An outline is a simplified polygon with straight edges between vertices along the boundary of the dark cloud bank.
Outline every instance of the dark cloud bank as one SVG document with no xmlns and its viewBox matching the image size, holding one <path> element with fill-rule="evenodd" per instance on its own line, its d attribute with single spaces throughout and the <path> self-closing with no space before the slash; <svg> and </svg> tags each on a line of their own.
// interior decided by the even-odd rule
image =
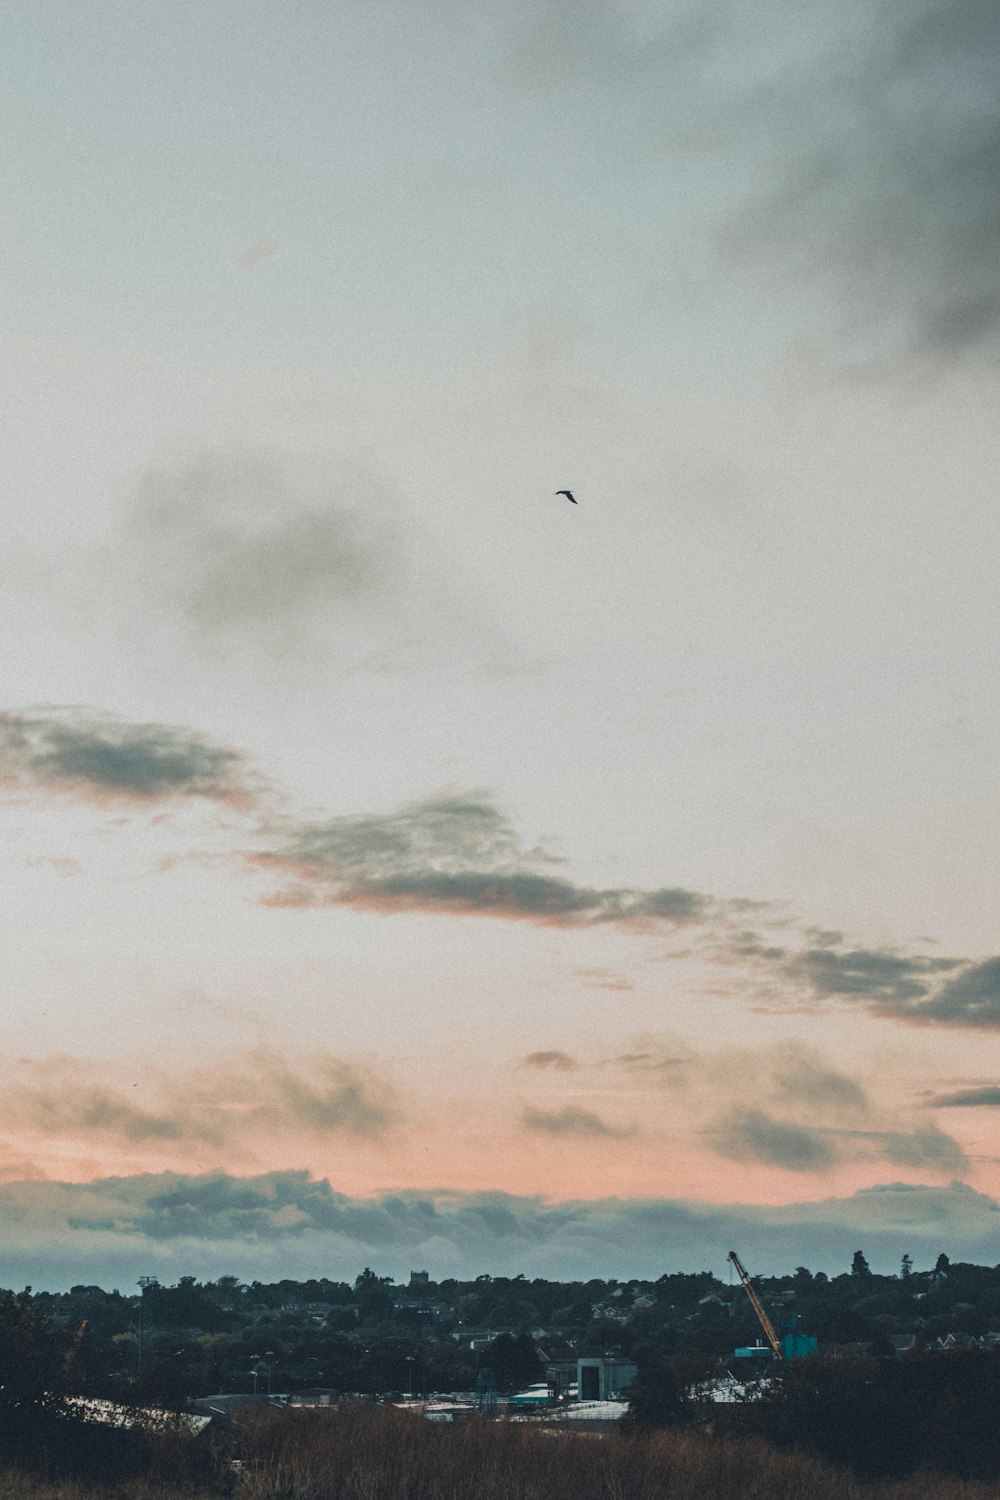
<svg viewBox="0 0 1000 1500">
<path fill-rule="evenodd" d="M 771 143 L 775 164 L 772 186 L 745 208 L 732 241 L 743 256 L 771 255 L 785 271 L 796 270 L 837 291 L 844 324 L 863 356 L 915 358 L 934 367 L 978 351 L 994 356 L 1000 343 L 1000 9 L 990 0 L 891 0 L 885 4 L 829 10 L 807 5 L 791 18 L 789 51 L 779 45 L 775 70 L 751 102 L 746 119 Z"/>
<path fill-rule="evenodd" d="M 323 1275 L 353 1278 L 364 1265 L 404 1278 L 412 1267 L 427 1267 L 434 1276 L 496 1274 L 581 1278 L 594 1276 L 655 1277 L 667 1271 L 707 1268 L 724 1275 L 727 1252 L 734 1244 L 760 1272 L 789 1271 L 796 1263 L 834 1273 L 846 1270 L 860 1245 L 875 1269 L 895 1270 L 904 1251 L 919 1264 L 932 1264 L 938 1253 L 991 1264 L 996 1260 L 1000 1205 L 959 1182 L 940 1188 L 891 1183 L 842 1198 L 770 1208 L 646 1199 L 559 1203 L 494 1194 L 400 1193 L 367 1200 L 349 1198 L 303 1171 L 278 1171 L 255 1177 L 156 1175 L 104 1179 L 87 1184 L 20 1182 L 0 1186 L 0 1284 L 58 1287 L 89 1281 L 132 1288 L 139 1274 L 261 1277 Z"/>
</svg>

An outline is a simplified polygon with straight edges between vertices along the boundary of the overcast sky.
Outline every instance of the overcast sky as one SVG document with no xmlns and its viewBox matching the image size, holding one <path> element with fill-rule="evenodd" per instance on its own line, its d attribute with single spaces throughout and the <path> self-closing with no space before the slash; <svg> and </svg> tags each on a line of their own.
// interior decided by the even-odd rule
<svg viewBox="0 0 1000 1500">
<path fill-rule="evenodd" d="M 3 1040 L 0 1050 L 0 1284 L 239 1274 L 463 1274 L 634 1275 L 722 1267 L 732 1242 L 759 1268 L 847 1269 L 855 1247 L 887 1271 L 905 1254 L 994 1259 L 1000 1176 L 998 525 L 1000 298 L 1000 11 L 986 0 L 855 0 L 843 6 L 606 0 L 201 0 L 196 4 L 8 0 L 0 14 L 8 172 L 0 214 L 4 495 L 0 573 Z"/>
</svg>

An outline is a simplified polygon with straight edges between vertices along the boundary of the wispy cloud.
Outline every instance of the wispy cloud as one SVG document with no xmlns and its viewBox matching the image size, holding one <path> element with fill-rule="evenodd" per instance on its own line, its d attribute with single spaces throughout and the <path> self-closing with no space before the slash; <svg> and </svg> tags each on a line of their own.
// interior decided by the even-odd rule
<svg viewBox="0 0 1000 1500">
<path fill-rule="evenodd" d="M 94 802 L 148 804 L 186 798 L 200 798 L 233 804 L 246 802 L 254 785 L 246 760 L 239 752 L 213 744 L 195 732 L 167 725 L 128 723 L 108 715 L 88 714 L 75 708 L 0 714 L 0 788 L 10 793 L 37 792 L 63 794 Z"/>
<path fill-rule="evenodd" d="M 606 1138 L 619 1139 L 635 1134 L 634 1127 L 626 1128 L 611 1125 L 594 1113 L 571 1105 L 557 1110 L 547 1110 L 535 1107 L 527 1108 L 522 1118 L 524 1126 L 528 1131 L 556 1137 Z"/>
<path fill-rule="evenodd" d="M 332 637 L 340 670 L 395 670 L 452 652 L 460 638 L 465 663 L 478 655 L 492 660 L 506 652 L 500 633 L 487 619 L 481 599 L 473 599 L 433 538 L 410 512 L 394 489 L 376 473 L 337 454 L 303 456 L 251 447 L 199 453 L 150 468 L 140 479 L 122 520 L 124 583 L 140 595 L 138 609 L 155 599 L 159 629 L 173 619 L 205 650 L 226 655 L 250 650 L 284 660 L 293 651 L 299 660 L 316 658 L 330 671 Z"/>
<path fill-rule="evenodd" d="M 255 1143 L 281 1135 L 339 1136 L 369 1141 L 383 1137 L 400 1116 L 393 1087 L 371 1071 L 321 1051 L 306 1064 L 295 1063 L 274 1051 L 259 1050 L 227 1064 L 177 1073 L 145 1068 L 129 1086 L 112 1085 L 95 1075 L 97 1070 L 69 1059 L 25 1060 L 7 1067 L 0 1103 L 0 1128 L 38 1142 L 62 1141 L 78 1147 L 110 1143 L 122 1149 L 166 1147 L 199 1152 L 206 1146 L 251 1154 Z"/>
<path fill-rule="evenodd" d="M 952 1092 L 935 1095 L 925 1101 L 926 1107 L 933 1108 L 964 1108 L 977 1107 L 1000 1108 L 1000 1085 L 992 1084 L 975 1086 L 956 1090 Z"/>
<path fill-rule="evenodd" d="M 549 1049 L 532 1052 L 526 1055 L 522 1060 L 522 1066 L 537 1069 L 553 1069 L 559 1071 L 567 1071 L 579 1069 L 580 1065 L 573 1057 L 564 1051 L 557 1049 Z"/>
<path fill-rule="evenodd" d="M 866 1092 L 858 1082 L 801 1046 L 787 1046 L 776 1050 L 773 1059 L 773 1092 L 776 1099 L 787 1105 L 806 1107 L 814 1113 L 825 1114 L 831 1112 L 841 1118 L 859 1118 L 867 1114 L 870 1107 Z"/>
<path fill-rule="evenodd" d="M 804 1172 L 824 1171 L 833 1166 L 838 1157 L 823 1132 L 790 1122 L 779 1120 L 758 1109 L 743 1108 L 727 1111 L 708 1131 L 709 1140 L 718 1154 L 737 1161 L 754 1161 L 788 1170 Z"/>
<path fill-rule="evenodd" d="M 872 1087 L 799 1041 L 758 1048 L 696 1048 L 679 1044 L 676 1038 L 645 1037 L 642 1045 L 587 1064 L 576 1063 L 576 1072 L 590 1072 L 588 1090 L 617 1108 L 624 1097 L 640 1115 L 643 1134 L 690 1132 L 719 1157 L 794 1173 L 827 1174 L 848 1164 L 883 1162 L 951 1177 L 969 1166 L 963 1147 L 920 1110 L 906 1109 L 872 1096 Z M 555 1079 L 547 1120 L 532 1120 L 533 1128 L 586 1132 L 585 1123 L 576 1121 L 577 1109 L 561 1110 Z M 554 1048 L 542 1057 L 563 1055 Z"/>
<path fill-rule="evenodd" d="M 244 272 L 254 270 L 286 253 L 286 247 L 280 242 L 272 238 L 265 236 L 254 240 L 241 249 L 227 256 L 227 263 L 232 269 Z"/>
<path fill-rule="evenodd" d="M 597 968 L 581 968 L 574 971 L 588 988 L 597 988 L 620 993 L 629 992 L 635 989 L 634 982 L 626 975 L 615 969 L 604 967 Z"/>
<path fill-rule="evenodd" d="M 776 1117 L 762 1110 L 751 1108 L 734 1108 L 717 1119 L 705 1133 L 717 1155 L 736 1161 L 748 1161 L 801 1173 L 825 1172 L 845 1162 L 883 1160 L 897 1166 L 931 1171 L 949 1177 L 968 1169 L 968 1158 L 957 1141 L 936 1126 L 907 1129 L 849 1130 L 812 1126 Z"/>
</svg>

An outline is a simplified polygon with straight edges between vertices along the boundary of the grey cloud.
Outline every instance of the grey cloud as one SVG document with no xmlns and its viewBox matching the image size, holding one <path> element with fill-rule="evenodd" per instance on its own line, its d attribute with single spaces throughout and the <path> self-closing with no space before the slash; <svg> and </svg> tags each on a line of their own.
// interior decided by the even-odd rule
<svg viewBox="0 0 1000 1500">
<path fill-rule="evenodd" d="M 727 943 L 723 957 L 727 959 L 742 958 L 762 960 L 776 962 L 786 957 L 786 949 L 764 940 L 758 933 L 744 932 L 734 935 Z"/>
<path fill-rule="evenodd" d="M 938 1025 L 990 1029 L 1000 1028 L 1000 957 L 974 962 L 948 957 L 939 958 L 887 950 L 849 949 L 832 945 L 808 948 L 779 964 L 778 976 L 807 986 L 816 999 L 839 997 L 858 1000 L 878 1016 L 917 1025 Z"/>
<path fill-rule="evenodd" d="M 702 894 L 674 887 L 648 891 L 627 888 L 593 889 L 543 871 L 554 860 L 540 849 L 524 850 L 511 825 L 484 793 L 432 797 L 383 816 L 344 817 L 301 827 L 282 848 L 250 856 L 251 862 L 283 875 L 287 883 L 266 899 L 269 904 L 295 906 L 351 906 L 384 912 L 422 911 L 464 915 L 482 915 L 554 925 L 588 925 L 618 921 L 682 927 L 708 919 L 713 904 Z"/>
<path fill-rule="evenodd" d="M 252 783 L 245 760 L 238 752 L 217 746 L 189 730 L 161 724 L 128 724 L 108 715 L 88 715 L 75 709 L 0 714 L 0 784 L 14 791 L 44 791 L 67 794 L 102 802 L 155 802 L 178 798 L 203 798 L 227 802 L 245 801 L 251 793 Z"/>
<path fill-rule="evenodd" d="M 401 538 L 387 495 L 372 479 L 338 473 L 324 484 L 291 473 L 276 458 L 260 453 L 209 453 L 180 466 L 155 469 L 145 475 L 129 517 L 130 537 L 143 548 L 152 550 L 148 568 L 171 583 L 189 620 L 205 634 L 292 632 L 306 614 L 334 603 L 353 607 L 391 593 L 401 585 L 403 568 Z"/>
<path fill-rule="evenodd" d="M 861 996 L 872 1001 L 907 1002 L 924 998 L 928 993 L 934 977 L 944 968 L 954 967 L 954 961 L 928 958 L 918 955 L 908 955 L 882 950 L 840 950 L 830 947 L 811 947 L 788 960 L 786 971 L 791 977 L 802 979 L 818 993 L 828 995 Z"/>
<path fill-rule="evenodd" d="M 730 1111 L 714 1122 L 707 1132 L 710 1143 L 719 1155 L 738 1161 L 755 1161 L 787 1170 L 805 1172 L 826 1170 L 835 1164 L 837 1156 L 825 1133 L 775 1118 L 758 1109 L 737 1108 Z"/>
<path fill-rule="evenodd" d="M 839 1129 L 776 1118 L 759 1109 L 736 1107 L 714 1121 L 705 1132 L 711 1146 L 720 1156 L 739 1161 L 753 1161 L 791 1171 L 823 1171 L 846 1161 L 885 1160 L 897 1166 L 930 1170 L 937 1174 L 951 1176 L 966 1169 L 969 1161 L 957 1141 L 935 1125 L 923 1125 L 910 1129 Z"/>
<path fill-rule="evenodd" d="M 256 1058 L 264 1100 L 254 1113 L 267 1126 L 285 1123 L 300 1125 L 319 1133 L 342 1131 L 362 1138 L 382 1135 L 396 1116 L 391 1094 L 384 1084 L 340 1059 L 322 1056 L 313 1062 L 313 1078 L 292 1068 L 282 1058 L 270 1053 L 261 1053 Z"/>
<path fill-rule="evenodd" d="M 806 1106 L 814 1111 L 827 1112 L 843 1116 L 864 1116 L 870 1107 L 864 1088 L 844 1073 L 829 1066 L 803 1048 L 794 1046 L 783 1049 L 776 1058 L 773 1071 L 775 1097 L 783 1103 Z"/>
<path fill-rule="evenodd" d="M 533 1132 L 556 1136 L 622 1138 L 631 1135 L 634 1131 L 612 1126 L 593 1113 L 574 1106 L 570 1106 L 552 1111 L 535 1108 L 528 1108 L 522 1117 L 525 1128 Z"/>
<path fill-rule="evenodd" d="M 593 131 L 593 153 L 615 149 L 627 162 L 663 150 L 713 151 L 712 174 L 743 199 L 739 212 L 721 220 L 719 239 L 730 268 L 765 277 L 787 306 L 797 287 L 813 317 L 828 300 L 820 334 L 846 362 L 884 371 L 915 359 L 932 368 L 978 352 L 991 357 L 1000 340 L 1000 16 L 992 0 L 888 0 L 880 6 L 756 5 L 679 3 L 663 9 L 552 0 L 514 18 L 500 69 L 503 83 L 556 96 L 563 112 L 578 109 L 603 127 Z M 620 101 L 628 98 L 627 130 L 620 125 Z"/>
<path fill-rule="evenodd" d="M 979 349 L 994 351 L 1000 331 L 1000 12 L 989 0 L 892 0 L 873 12 L 843 10 L 833 32 L 814 6 L 799 17 L 801 40 L 812 23 L 816 41 L 760 90 L 754 112 L 779 157 L 793 160 L 782 181 L 744 213 L 736 238 L 742 253 L 759 257 L 762 251 L 837 288 L 845 314 L 867 357 L 909 353 L 936 364 Z"/>
<path fill-rule="evenodd" d="M 926 1107 L 939 1108 L 1000 1107 L 1000 1085 L 980 1085 L 977 1086 L 937 1095 L 926 1101 Z"/>
<path fill-rule="evenodd" d="M 933 997 L 915 1009 L 913 1019 L 920 1022 L 934 1022 L 980 1028 L 1000 1028 L 1000 958 L 995 957 L 966 967 L 943 985 Z"/>
<path fill-rule="evenodd" d="M 536 90 L 578 84 L 585 78 L 625 83 L 639 71 L 656 65 L 643 48 L 639 33 L 626 18 L 622 9 L 606 0 L 589 0 L 583 4 L 573 4 L 571 0 L 546 0 L 514 28 L 500 70 L 500 80 L 518 89 Z"/>
<path fill-rule="evenodd" d="M 202 1142 L 222 1139 L 203 1121 L 194 1120 L 186 1115 L 144 1109 L 122 1092 L 95 1084 L 83 1084 L 63 1077 L 46 1087 L 14 1084 L 5 1088 L 0 1114 L 6 1129 L 15 1128 L 48 1138 L 111 1138 L 130 1144 L 174 1143 L 187 1138 Z"/>
<path fill-rule="evenodd" d="M 133 1288 L 139 1275 L 215 1277 L 232 1272 L 246 1279 L 314 1275 L 320 1263 L 328 1275 L 351 1280 L 365 1264 L 404 1279 L 412 1264 L 427 1265 L 433 1275 L 517 1274 L 566 1278 L 658 1276 L 668 1271 L 708 1268 L 724 1279 L 728 1247 L 737 1242 L 747 1262 L 762 1274 L 785 1273 L 797 1263 L 836 1274 L 848 1270 L 859 1243 L 874 1270 L 894 1273 L 904 1250 L 929 1269 L 944 1244 L 952 1258 L 993 1264 L 1000 1219 L 1000 1204 L 960 1182 L 940 1187 L 890 1182 L 846 1197 L 760 1208 L 658 1199 L 551 1203 L 496 1194 L 408 1193 L 363 1200 L 349 1198 L 304 1171 L 279 1171 L 256 1176 L 152 1174 L 99 1180 L 88 1184 L 29 1181 L 0 1184 L 0 1284 L 64 1289 L 82 1280 Z"/>
<path fill-rule="evenodd" d="M 377 476 L 336 456 L 307 458 L 254 450 L 211 452 L 151 469 L 139 482 L 123 521 L 124 562 L 141 612 L 155 599 L 157 629 L 173 618 L 195 634 L 204 648 L 227 656 L 248 650 L 282 661 L 291 654 L 329 670 L 395 671 L 454 653 L 460 640 L 463 661 L 479 654 L 490 661 L 511 655 L 507 642 L 486 617 L 482 600 L 468 595 L 434 539 L 407 510 L 392 489 Z"/>
<path fill-rule="evenodd" d="M 933 1169 L 948 1174 L 955 1174 L 966 1169 L 968 1165 L 965 1153 L 954 1139 L 935 1125 L 906 1132 L 884 1132 L 878 1138 L 878 1143 L 886 1159 L 898 1166 Z"/>
<path fill-rule="evenodd" d="M 581 1065 L 567 1053 L 558 1049 L 549 1049 L 533 1052 L 527 1055 L 521 1060 L 524 1066 L 539 1069 L 554 1069 L 562 1071 L 576 1070 Z"/>
</svg>

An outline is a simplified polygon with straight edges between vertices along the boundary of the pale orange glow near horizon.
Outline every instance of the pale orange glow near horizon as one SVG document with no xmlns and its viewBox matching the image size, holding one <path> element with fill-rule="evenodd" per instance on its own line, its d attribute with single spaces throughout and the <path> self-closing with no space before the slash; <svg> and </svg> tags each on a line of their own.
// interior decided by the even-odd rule
<svg viewBox="0 0 1000 1500">
<path fill-rule="evenodd" d="M 838 1255 L 867 1225 L 890 1263 L 909 1230 L 981 1253 L 1000 1203 L 999 679 L 997 673 L 1000 223 L 982 186 L 982 141 L 998 135 L 996 100 L 964 82 L 995 60 L 999 34 L 986 6 L 951 27 L 942 0 L 865 15 L 855 7 L 724 6 L 702 27 L 687 0 L 560 8 L 551 27 L 530 3 L 480 8 L 471 27 L 450 6 L 276 6 L 267 0 L 148 7 L 103 0 L 93 6 L 15 6 L 5 21 L 14 76 L 0 113 L 21 164 L 4 207 L 4 246 L 15 274 L 0 289 L 0 388 L 7 442 L 0 578 L 0 830 L 3 1029 L 0 1056 L 0 1277 L 126 1274 L 145 1263 L 206 1268 L 396 1255 L 599 1272 L 606 1256 L 701 1253 L 703 1224 L 759 1226 L 767 1254 Z M 489 1215 L 475 1195 L 508 1194 L 522 1206 Z M 640 1205 L 607 1225 L 611 1198 Z"/>
</svg>

